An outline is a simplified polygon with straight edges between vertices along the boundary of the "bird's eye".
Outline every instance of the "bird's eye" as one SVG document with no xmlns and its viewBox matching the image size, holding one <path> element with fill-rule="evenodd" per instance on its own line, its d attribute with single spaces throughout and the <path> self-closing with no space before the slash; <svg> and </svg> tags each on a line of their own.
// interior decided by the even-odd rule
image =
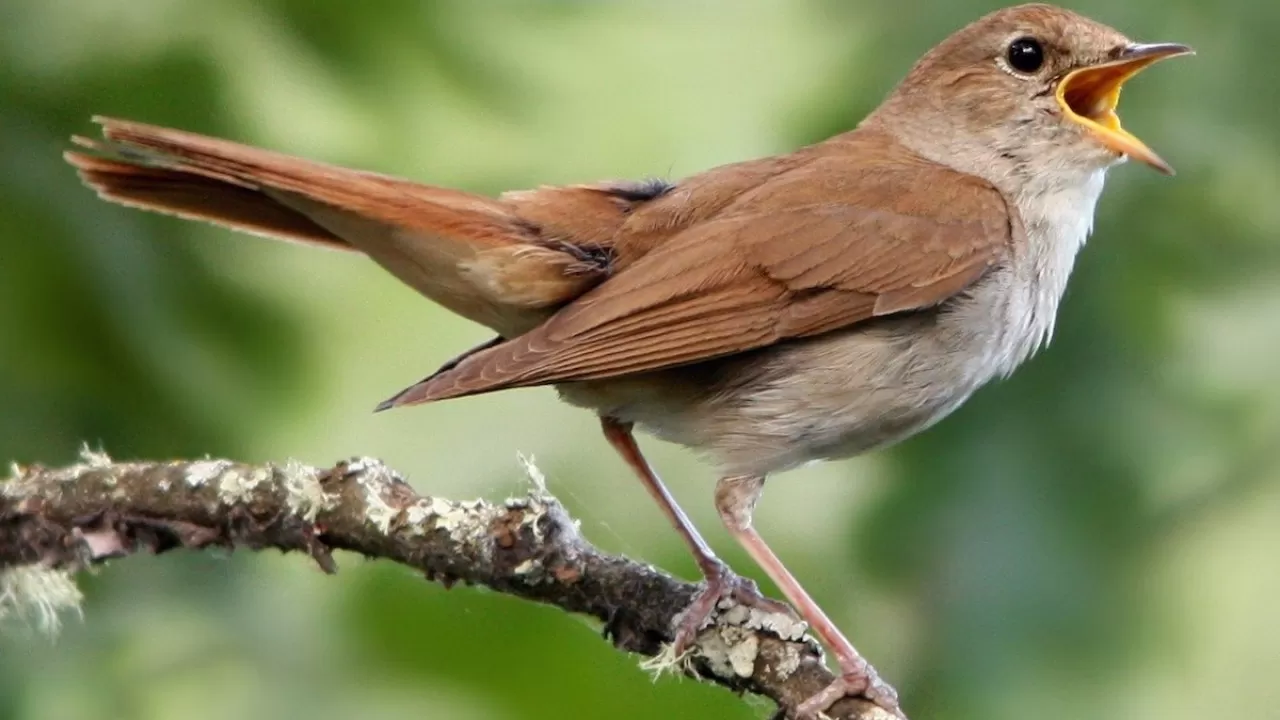
<svg viewBox="0 0 1280 720">
<path fill-rule="evenodd" d="M 1038 71 L 1043 65 L 1045 60 L 1044 49 L 1039 41 L 1031 37 L 1022 37 L 1015 40 L 1009 45 L 1006 58 L 1010 67 L 1019 72 L 1029 74 Z"/>
</svg>

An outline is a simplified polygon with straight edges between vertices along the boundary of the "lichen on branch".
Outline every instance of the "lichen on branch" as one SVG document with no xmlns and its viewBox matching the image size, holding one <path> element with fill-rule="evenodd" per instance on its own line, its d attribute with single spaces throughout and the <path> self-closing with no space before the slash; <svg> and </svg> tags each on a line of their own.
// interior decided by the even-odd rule
<svg viewBox="0 0 1280 720">
<path fill-rule="evenodd" d="M 676 670 L 725 687 L 768 697 L 786 714 L 835 679 L 823 663 L 821 651 L 795 617 L 724 603 L 702 632 L 695 647 L 683 658 L 668 657 L 674 620 L 698 589 L 637 561 L 601 552 L 587 541 L 530 464 L 531 488 L 525 496 L 502 501 L 456 501 L 418 494 L 400 475 L 375 459 L 357 458 L 323 469 L 296 462 L 255 465 L 215 459 L 157 462 L 115 462 L 101 453 L 84 452 L 80 462 L 66 467 L 13 466 L 9 480 L 0 482 L 0 616 L 20 614 L 52 628 L 60 611 L 78 607 L 79 597 L 70 576 L 77 571 L 143 551 L 160 554 L 174 549 L 236 548 L 305 553 L 327 573 L 336 572 L 335 549 L 407 565 L 437 583 L 475 585 L 600 619 L 613 646 L 649 658 L 644 666 L 654 672 Z M 884 720 L 891 715 L 865 701 L 847 698 L 826 713 L 833 719 Z"/>
</svg>

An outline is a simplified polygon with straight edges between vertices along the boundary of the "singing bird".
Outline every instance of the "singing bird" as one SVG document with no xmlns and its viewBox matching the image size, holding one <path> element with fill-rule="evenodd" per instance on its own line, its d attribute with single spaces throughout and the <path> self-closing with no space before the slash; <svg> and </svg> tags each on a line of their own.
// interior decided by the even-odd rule
<svg viewBox="0 0 1280 720">
<path fill-rule="evenodd" d="M 674 182 L 605 182 L 509 192 L 493 198 L 305 160 L 219 139 L 129 121 L 99 118 L 105 140 L 73 139 L 83 149 L 65 154 L 85 182 L 109 201 L 286 240 L 363 253 L 423 296 L 497 334 L 379 406 L 393 408 L 527 386 L 553 385 L 564 400 L 598 414 L 605 435 L 692 550 L 706 582 L 672 632 L 677 651 L 689 647 L 721 598 L 771 608 L 778 606 L 718 560 L 637 448 L 633 426 L 701 452 L 718 468 L 715 504 L 725 525 L 836 657 L 840 680 L 797 707 L 797 717 L 813 717 L 847 694 L 861 694 L 897 714 L 898 700 L 753 528 L 752 515 L 767 477 L 811 461 L 847 457 L 906 438 L 942 419 L 987 382 L 1011 372 L 1047 342 L 1077 253 L 1086 241 L 1107 170 L 1128 157 L 1170 174 L 1170 166 L 1120 125 L 1115 111 L 1122 84 L 1153 62 L 1191 52 L 1184 44 L 1137 44 L 1117 31 L 1067 10 L 1035 3 L 999 10 L 959 30 L 926 53 L 874 111 L 849 131 L 789 153 L 717 167 Z"/>
</svg>

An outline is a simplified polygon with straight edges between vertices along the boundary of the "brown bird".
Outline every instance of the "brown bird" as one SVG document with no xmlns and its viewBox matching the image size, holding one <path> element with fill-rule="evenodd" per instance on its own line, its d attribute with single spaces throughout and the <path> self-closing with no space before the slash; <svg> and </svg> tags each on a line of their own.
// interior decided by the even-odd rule
<svg viewBox="0 0 1280 720">
<path fill-rule="evenodd" d="M 84 181 L 107 200 L 277 238 L 362 252 L 428 298 L 498 334 L 380 406 L 404 406 L 518 387 L 554 385 L 564 400 L 598 413 L 607 439 L 632 468 L 694 553 L 706 584 L 673 632 L 676 649 L 688 647 L 721 598 L 775 608 L 717 558 L 644 459 L 632 436 L 633 425 L 704 453 L 720 470 L 714 501 L 725 524 L 837 658 L 842 678 L 798 709 L 810 718 L 846 694 L 861 694 L 899 714 L 897 699 L 751 526 L 766 476 L 815 460 L 847 457 L 909 437 L 941 419 L 988 381 L 1008 374 L 1048 341 L 1075 256 L 1086 240 L 1107 169 L 1129 156 L 1168 174 L 1171 167 L 1121 126 L 1115 112 L 1122 83 L 1153 62 L 1192 51 L 1181 44 L 1136 44 L 1114 29 L 1049 5 L 1025 5 L 994 12 L 961 29 L 927 53 L 875 111 L 855 129 L 791 153 L 714 168 L 677 182 L 608 182 L 505 193 L 496 199 L 322 164 L 182 131 L 101 118 L 105 141 L 74 138 L 87 151 L 66 153 Z"/>
</svg>

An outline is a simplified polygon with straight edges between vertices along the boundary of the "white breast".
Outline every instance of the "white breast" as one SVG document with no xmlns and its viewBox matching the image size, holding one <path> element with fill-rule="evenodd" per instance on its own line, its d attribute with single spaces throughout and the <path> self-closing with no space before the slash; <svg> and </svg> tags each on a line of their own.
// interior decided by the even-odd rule
<svg viewBox="0 0 1280 720">
<path fill-rule="evenodd" d="M 1022 195 L 1013 200 L 1022 219 L 1026 234 L 1026 243 L 1020 247 L 1009 268 L 1011 276 L 1003 311 L 1007 331 L 999 344 L 996 374 L 1007 375 L 1052 338 L 1057 312 L 1077 255 L 1092 230 L 1095 208 L 1105 180 L 1105 170 L 1098 170 L 1075 178 L 1071 182 L 1031 183 Z"/>
</svg>

